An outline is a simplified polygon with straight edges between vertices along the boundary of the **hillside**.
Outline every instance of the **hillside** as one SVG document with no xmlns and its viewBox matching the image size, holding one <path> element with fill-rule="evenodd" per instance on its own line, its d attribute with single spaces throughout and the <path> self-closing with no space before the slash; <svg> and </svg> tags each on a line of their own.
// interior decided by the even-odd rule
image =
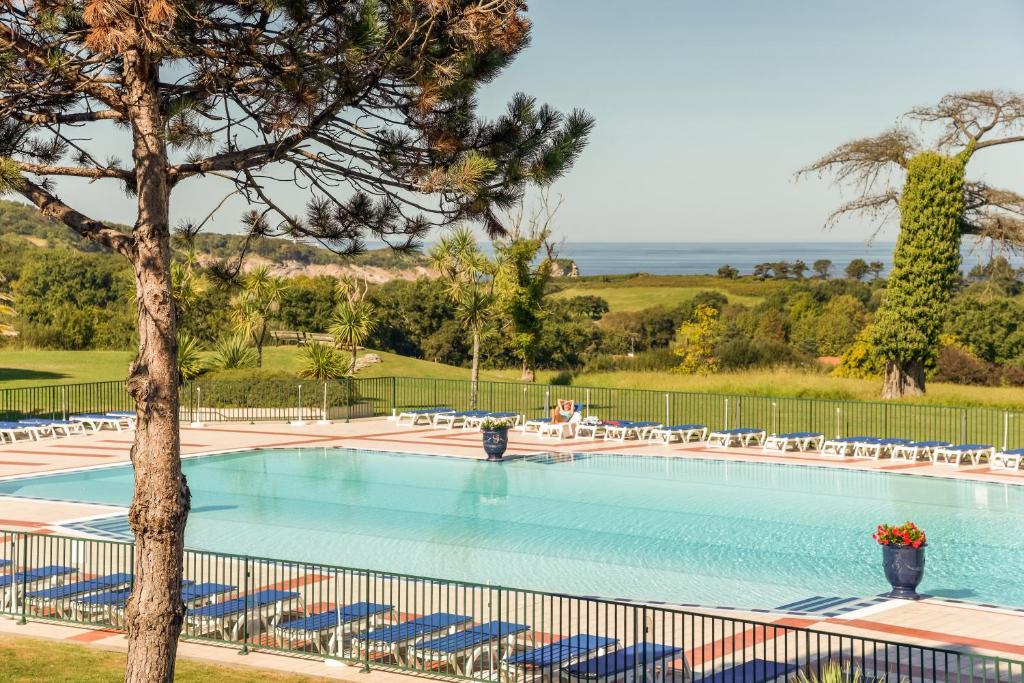
<svg viewBox="0 0 1024 683">
<path fill-rule="evenodd" d="M 399 253 L 387 248 L 369 250 L 356 256 L 340 256 L 315 244 L 306 244 L 280 238 L 266 238 L 255 242 L 250 248 L 250 255 L 246 262 L 247 267 L 259 264 L 269 264 L 277 274 L 285 276 L 305 275 L 358 276 L 373 282 L 382 282 L 394 279 L 412 279 L 429 274 L 425 256 L 419 253 Z M 104 248 L 80 237 L 58 223 L 45 218 L 33 208 L 22 203 L 0 200 L 0 244 L 16 248 L 28 246 L 50 249 L 63 247 L 85 252 L 105 252 Z M 199 259 L 205 261 L 234 258 L 242 251 L 245 237 L 235 235 L 204 233 L 196 237 L 195 244 Z"/>
</svg>

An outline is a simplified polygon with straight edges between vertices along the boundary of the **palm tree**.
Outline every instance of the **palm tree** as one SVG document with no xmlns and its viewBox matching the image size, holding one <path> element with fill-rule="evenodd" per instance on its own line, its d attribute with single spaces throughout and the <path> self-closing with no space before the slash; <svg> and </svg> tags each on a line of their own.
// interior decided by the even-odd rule
<svg viewBox="0 0 1024 683">
<path fill-rule="evenodd" d="M 203 372 L 203 362 L 202 355 L 203 349 L 200 341 L 191 335 L 178 331 L 178 348 L 177 363 L 180 381 L 185 382 L 193 379 Z"/>
<path fill-rule="evenodd" d="M 232 319 L 235 330 L 253 343 L 256 349 L 256 366 L 262 368 L 262 353 L 271 321 L 278 311 L 282 296 L 287 286 L 283 278 L 273 276 L 268 266 L 261 265 L 254 268 L 244 277 L 241 290 L 232 306 Z"/>
<path fill-rule="evenodd" d="M 492 288 L 494 265 L 479 249 L 473 233 L 467 228 L 459 228 L 441 239 L 429 254 L 430 265 L 446 281 L 449 299 L 457 305 L 457 319 L 472 334 L 472 354 L 470 404 L 472 408 L 476 408 L 478 393 L 480 346 L 481 337 L 492 319 L 492 310 L 494 299 Z"/>
<path fill-rule="evenodd" d="M 5 317 L 12 317 L 17 314 L 13 306 L 13 296 L 4 292 L 0 292 L 0 318 Z M 0 336 L 16 336 L 17 333 L 13 326 L 0 320 Z M 0 272 L 0 286 L 6 282 L 6 278 Z"/>
<path fill-rule="evenodd" d="M 377 325 L 376 310 L 365 298 L 368 287 L 365 281 L 358 281 L 350 279 L 341 279 L 337 287 L 337 293 L 343 299 L 337 307 L 328 330 L 338 345 L 346 346 L 351 349 L 351 359 L 350 374 L 355 374 L 358 349 L 375 330 Z"/>
</svg>

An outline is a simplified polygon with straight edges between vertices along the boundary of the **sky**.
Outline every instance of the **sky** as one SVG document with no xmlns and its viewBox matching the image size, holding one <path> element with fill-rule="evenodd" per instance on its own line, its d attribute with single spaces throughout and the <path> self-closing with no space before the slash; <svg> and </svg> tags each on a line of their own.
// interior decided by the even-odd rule
<svg viewBox="0 0 1024 683">
<path fill-rule="evenodd" d="M 611 241 L 863 241 L 871 238 L 875 228 L 867 221 L 847 221 L 831 231 L 823 231 L 824 219 L 843 197 L 827 180 L 793 177 L 797 170 L 849 138 L 875 134 L 889 128 L 911 107 L 934 103 L 945 93 L 973 89 L 1024 90 L 1024 4 L 1018 0 L 987 0 L 981 4 L 947 0 L 775 0 L 636 0 L 531 0 L 529 16 L 533 22 L 532 45 L 480 95 L 482 114 L 497 115 L 515 92 L 523 91 L 564 111 L 582 107 L 598 120 L 592 140 L 573 171 L 552 189 L 563 201 L 555 222 L 556 235 L 570 242 Z M 969 168 L 969 176 L 1024 193 L 1024 144 L 1020 145 L 980 152 Z M 133 204 L 117 194 L 79 183 L 61 193 L 100 217 L 131 223 Z M 171 210 L 175 219 L 199 219 L 222 198 L 201 182 L 176 189 Z M 237 211 L 229 211 L 211 221 L 215 231 L 231 232 Z M 875 239 L 894 240 L 896 228 L 888 226 Z"/>
</svg>

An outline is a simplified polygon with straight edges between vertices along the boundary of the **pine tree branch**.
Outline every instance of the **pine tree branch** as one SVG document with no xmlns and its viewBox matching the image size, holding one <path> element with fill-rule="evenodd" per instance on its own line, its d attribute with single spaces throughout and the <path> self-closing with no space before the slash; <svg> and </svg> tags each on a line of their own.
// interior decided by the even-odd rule
<svg viewBox="0 0 1024 683">
<path fill-rule="evenodd" d="M 134 173 L 121 169 L 109 167 L 74 166 L 62 166 L 39 164 L 21 161 L 15 161 L 18 167 L 25 172 L 43 176 L 50 175 L 81 177 L 96 179 L 107 178 L 114 178 L 127 181 L 134 180 Z"/>
<path fill-rule="evenodd" d="M 101 110 L 97 111 L 70 113 L 66 114 L 54 113 L 9 112 L 9 116 L 23 123 L 36 125 L 43 124 L 70 124 L 106 120 L 123 120 L 124 116 L 121 112 L 114 110 Z"/>
<path fill-rule="evenodd" d="M 134 240 L 129 236 L 87 216 L 71 208 L 42 186 L 25 179 L 17 190 L 38 208 L 42 214 L 60 221 L 80 235 L 109 248 L 131 259 L 134 251 Z"/>
</svg>

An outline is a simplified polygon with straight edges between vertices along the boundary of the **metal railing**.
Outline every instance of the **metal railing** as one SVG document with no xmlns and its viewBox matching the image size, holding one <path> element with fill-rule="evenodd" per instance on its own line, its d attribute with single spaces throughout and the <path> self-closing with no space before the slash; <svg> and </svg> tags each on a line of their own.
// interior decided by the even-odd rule
<svg viewBox="0 0 1024 683">
<path fill-rule="evenodd" d="M 752 426 L 772 432 L 811 431 L 833 436 L 870 435 L 993 445 L 998 448 L 1024 447 L 1024 412 L 989 408 L 938 406 L 896 402 L 811 399 L 538 384 L 480 381 L 476 408 L 499 411 L 514 411 L 529 417 L 545 416 L 558 398 L 574 399 L 587 413 L 607 419 L 646 420 L 668 424 L 701 423 L 713 428 Z M 182 386 L 181 395 L 183 422 L 246 421 L 297 421 L 334 420 L 385 415 L 408 408 L 446 406 L 455 409 L 470 409 L 471 383 L 465 380 L 400 377 L 375 377 L 319 382 L 282 379 L 240 380 L 198 380 Z M 133 408 L 121 382 L 95 383 L 0 390 L 0 421 L 31 417 L 60 417 L 78 412 L 103 412 Z"/>
<path fill-rule="evenodd" d="M 830 661 L 863 673 L 866 680 L 950 682 L 1024 683 L 1024 662 L 951 649 L 834 633 L 823 630 L 654 605 L 534 591 L 369 570 L 190 550 L 185 554 L 183 597 L 187 609 L 182 638 L 237 646 L 241 651 L 260 650 L 338 660 L 366 668 L 392 669 L 442 677 L 492 681 L 627 680 L 719 681 L 726 683 L 785 681 L 798 671 L 817 675 Z M 1 532 L 0 612 L 20 619 L 47 620 L 117 629 L 124 628 L 125 603 L 131 590 L 134 547 L 129 543 L 17 532 Z"/>
</svg>

